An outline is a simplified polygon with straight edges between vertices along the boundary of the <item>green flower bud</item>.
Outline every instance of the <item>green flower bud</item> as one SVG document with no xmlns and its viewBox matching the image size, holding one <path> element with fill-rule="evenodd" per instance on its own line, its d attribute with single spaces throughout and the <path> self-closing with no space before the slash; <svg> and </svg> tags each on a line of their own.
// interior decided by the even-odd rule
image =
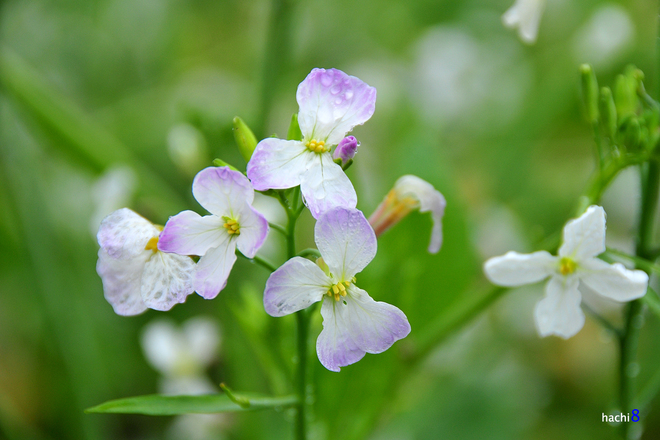
<svg viewBox="0 0 660 440">
<path fill-rule="evenodd" d="M 243 120 L 239 117 L 235 117 L 233 120 L 233 132 L 239 151 L 247 163 L 249 161 L 257 145 L 257 139 L 251 130 Z"/>
<path fill-rule="evenodd" d="M 597 123 L 599 118 L 598 101 L 598 85 L 596 77 L 592 67 L 588 64 L 584 64 L 580 66 L 581 82 L 582 96 L 587 116 L 591 123 Z"/>
<path fill-rule="evenodd" d="M 611 89 L 608 87 L 604 87 L 600 89 L 599 103 L 600 105 L 601 121 L 606 132 L 610 139 L 614 139 L 617 129 L 617 112 Z"/>
<path fill-rule="evenodd" d="M 294 113 L 292 116 L 289 128 L 287 134 L 287 140 L 296 140 L 301 141 L 303 137 L 298 121 L 298 114 Z"/>
<path fill-rule="evenodd" d="M 219 167 L 228 166 L 231 170 L 238 171 L 240 171 L 238 169 L 224 161 L 218 158 L 217 158 L 212 161 L 213 165 Z"/>
<path fill-rule="evenodd" d="M 624 139 L 625 144 L 628 149 L 632 151 L 636 150 L 640 144 L 641 138 L 641 128 L 639 120 L 636 116 L 632 116 L 625 124 Z"/>
<path fill-rule="evenodd" d="M 636 113 L 638 102 L 637 90 L 640 82 L 643 77 L 643 73 L 631 66 L 626 69 L 625 74 L 621 74 L 616 77 L 614 91 L 614 98 L 616 105 L 620 123 L 622 123 L 629 117 Z"/>
</svg>

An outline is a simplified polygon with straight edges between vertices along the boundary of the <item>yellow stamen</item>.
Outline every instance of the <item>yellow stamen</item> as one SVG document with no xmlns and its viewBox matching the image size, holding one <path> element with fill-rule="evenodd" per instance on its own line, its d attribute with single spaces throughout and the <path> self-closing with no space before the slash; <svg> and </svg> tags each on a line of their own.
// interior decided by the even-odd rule
<svg viewBox="0 0 660 440">
<path fill-rule="evenodd" d="M 235 235 L 240 235 L 240 225 L 237 220 L 236 220 L 232 218 L 223 217 L 226 221 L 223 225 L 224 227 L 227 231 L 230 236 Z"/>
<path fill-rule="evenodd" d="M 152 250 L 155 254 L 158 250 L 157 246 L 159 239 L 159 237 L 155 236 L 157 237 L 152 237 L 147 243 L 145 247 L 145 250 Z"/>
<path fill-rule="evenodd" d="M 347 289 L 351 284 L 355 282 L 355 276 L 349 281 L 345 281 L 334 284 L 328 289 L 326 293 L 329 297 L 333 298 L 334 296 L 335 301 L 339 301 L 343 297 L 347 296 Z"/>
<path fill-rule="evenodd" d="M 564 275 L 568 275 L 573 273 L 575 270 L 577 265 L 576 264 L 573 260 L 567 257 L 563 257 L 560 259 L 559 266 L 559 270 L 560 274 Z"/>
<path fill-rule="evenodd" d="M 330 149 L 325 147 L 325 142 L 323 141 L 317 141 L 314 139 L 309 141 L 305 144 L 308 149 L 313 152 L 318 153 L 324 153 L 328 151 L 330 151 Z"/>
</svg>

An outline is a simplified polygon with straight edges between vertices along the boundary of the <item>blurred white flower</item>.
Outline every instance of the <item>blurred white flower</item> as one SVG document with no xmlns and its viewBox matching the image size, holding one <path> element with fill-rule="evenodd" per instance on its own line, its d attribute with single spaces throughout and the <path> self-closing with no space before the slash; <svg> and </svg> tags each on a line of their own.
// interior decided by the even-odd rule
<svg viewBox="0 0 660 440">
<path fill-rule="evenodd" d="M 598 9 L 575 35 L 573 46 L 573 52 L 576 59 L 581 63 L 587 62 L 598 68 L 607 68 L 619 59 L 630 46 L 634 38 L 634 24 L 625 9 L 619 5 L 609 4 Z"/>
<path fill-rule="evenodd" d="M 533 44 L 536 42 L 539 25 L 545 5 L 545 0 L 516 0 L 514 4 L 502 15 L 502 21 L 505 26 L 511 29 L 517 29 L 519 37 L 524 43 Z"/>
<path fill-rule="evenodd" d="M 172 161 L 176 166 L 184 175 L 192 177 L 204 166 L 204 159 L 206 151 L 206 141 L 202 133 L 196 128 L 190 124 L 186 123 L 181 123 L 172 127 L 167 136 L 168 153 Z"/>
<path fill-rule="evenodd" d="M 135 190 L 136 182 L 136 176 L 133 170 L 127 166 L 121 166 L 108 169 L 93 185 L 91 189 L 93 212 L 90 221 L 90 231 L 95 239 L 102 220 L 111 213 L 125 206 L 129 206 Z"/>
</svg>

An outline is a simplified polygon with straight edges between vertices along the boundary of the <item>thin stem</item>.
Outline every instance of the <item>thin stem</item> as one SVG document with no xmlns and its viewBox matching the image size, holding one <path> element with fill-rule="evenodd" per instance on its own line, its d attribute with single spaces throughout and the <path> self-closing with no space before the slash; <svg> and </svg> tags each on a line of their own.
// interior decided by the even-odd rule
<svg viewBox="0 0 660 440">
<path fill-rule="evenodd" d="M 597 321 L 604 327 L 616 335 L 617 337 L 621 337 L 623 333 L 621 329 L 620 329 L 615 326 L 602 316 L 588 306 L 584 303 L 582 303 L 582 307 L 591 317 Z"/>
<path fill-rule="evenodd" d="M 309 257 L 309 256 L 318 258 L 321 256 L 319 251 L 313 248 L 309 248 L 302 251 L 300 251 L 297 255 L 297 256 L 302 257 Z"/>
<path fill-rule="evenodd" d="M 298 409 L 295 422 L 295 434 L 297 440 L 302 440 L 306 439 L 306 407 L 307 383 L 308 379 L 307 374 L 307 345 L 309 320 L 305 310 L 296 311 L 297 331 L 297 350 L 298 354 L 297 358 L 298 362 L 296 374 L 296 391 L 299 401 Z"/>
<path fill-rule="evenodd" d="M 265 268 L 273 272 L 277 270 L 277 266 L 276 266 L 272 263 L 266 259 L 257 255 L 255 255 L 251 260 Z"/>
<path fill-rule="evenodd" d="M 273 229 L 279 232 L 285 236 L 287 235 L 287 231 L 286 228 L 280 225 L 273 223 L 269 222 L 269 226 Z"/>
</svg>

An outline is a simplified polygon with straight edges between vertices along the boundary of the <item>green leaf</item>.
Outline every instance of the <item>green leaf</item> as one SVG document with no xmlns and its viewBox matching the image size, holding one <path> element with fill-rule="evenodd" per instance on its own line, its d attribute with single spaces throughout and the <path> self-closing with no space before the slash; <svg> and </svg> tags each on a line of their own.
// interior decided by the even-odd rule
<svg viewBox="0 0 660 440">
<path fill-rule="evenodd" d="M 295 395 L 272 397 L 251 393 L 240 394 L 241 399 L 246 399 L 247 404 L 243 407 L 234 402 L 225 394 L 186 396 L 147 395 L 120 399 L 109 401 L 86 410 L 85 413 L 108 413 L 139 414 L 161 416 L 195 413 L 209 413 L 232 412 L 289 407 L 297 404 L 298 400 Z"/>
</svg>

